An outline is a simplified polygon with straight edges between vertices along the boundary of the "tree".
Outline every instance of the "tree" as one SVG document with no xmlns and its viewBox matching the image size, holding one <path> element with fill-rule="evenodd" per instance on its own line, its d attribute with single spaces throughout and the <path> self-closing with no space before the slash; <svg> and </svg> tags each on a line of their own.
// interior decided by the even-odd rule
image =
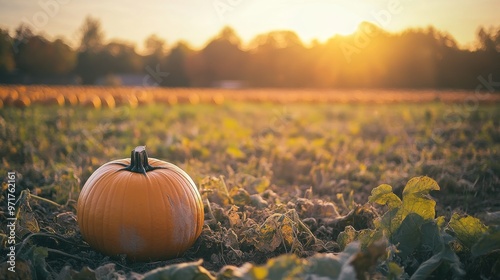
<svg viewBox="0 0 500 280">
<path fill-rule="evenodd" d="M 225 26 L 220 32 L 216 39 L 216 40 L 220 40 L 229 42 L 232 45 L 239 47 L 241 47 L 241 40 L 237 34 L 236 33 L 234 29 L 228 26 Z"/>
<path fill-rule="evenodd" d="M 492 27 L 487 28 L 483 27 L 480 27 L 478 31 L 477 36 L 479 43 L 479 49 L 490 52 L 500 52 L 500 27 L 496 28 L 492 26 Z"/>
<path fill-rule="evenodd" d="M 16 56 L 17 58 L 16 63 L 18 69 L 24 73 L 35 76 L 42 77 L 61 75 L 67 74 L 73 70 L 76 60 L 76 53 L 66 44 L 62 40 L 58 39 L 52 42 L 41 36 L 31 36 L 22 46 L 19 50 Z"/>
<path fill-rule="evenodd" d="M 160 85 L 171 87 L 186 87 L 190 86 L 190 82 L 187 71 L 187 60 L 193 51 L 189 47 L 185 42 L 179 42 L 171 51 L 166 60 L 164 69 L 170 74 Z"/>
<path fill-rule="evenodd" d="M 85 20 L 81 28 L 80 27 L 81 39 L 77 61 L 76 73 L 81 77 L 83 84 L 93 84 L 96 80 L 99 77 L 106 71 L 99 67 L 102 62 L 99 57 L 99 53 L 103 44 L 104 34 L 102 30 L 100 21 L 89 16 Z"/>
<path fill-rule="evenodd" d="M 76 72 L 81 78 L 83 84 L 94 84 L 99 77 L 104 74 L 103 69 L 98 68 L 99 63 L 100 65 L 100 60 L 98 55 L 89 51 L 85 51 L 78 53 L 77 60 Z"/>
<path fill-rule="evenodd" d="M 251 41 L 250 46 L 251 49 L 265 48 L 274 49 L 281 49 L 297 47 L 303 47 L 301 40 L 296 33 L 292 31 L 285 30 L 283 31 L 272 31 L 268 33 L 258 35 Z"/>
<path fill-rule="evenodd" d="M 13 48 L 14 54 L 18 54 L 19 50 L 23 47 L 30 38 L 34 36 L 32 30 L 25 24 L 21 24 L 15 31 L 15 35 L 13 43 Z"/>
<path fill-rule="evenodd" d="M 143 59 L 145 65 L 151 67 L 152 69 L 156 69 L 156 66 L 164 62 L 165 55 L 165 51 L 166 41 L 154 34 L 152 34 L 146 38 L 145 42 L 144 42 L 146 54 Z"/>
<path fill-rule="evenodd" d="M 9 35 L 8 30 L 6 30 L 0 29 L 0 77 L 1 77 L 10 73 L 15 69 L 15 63 L 13 51 L 12 46 L 12 39 Z"/>
<path fill-rule="evenodd" d="M 59 75 L 64 75 L 69 73 L 74 70 L 76 64 L 77 56 L 75 51 L 68 46 L 65 42 L 60 39 L 56 39 L 53 43 L 52 41 L 51 52 L 49 56 L 47 56 L 51 59 L 52 67 L 52 74 Z"/>
<path fill-rule="evenodd" d="M 166 44 L 165 40 L 157 36 L 156 34 L 151 34 L 153 35 L 148 36 L 145 41 L 145 48 L 147 55 L 156 55 L 160 56 L 164 54 L 164 52 Z"/>
<path fill-rule="evenodd" d="M 246 65 L 246 53 L 240 49 L 241 41 L 232 28 L 228 27 L 224 27 L 221 31 L 215 38 L 211 40 L 201 52 L 201 56 L 203 68 L 204 85 L 209 86 L 218 81 L 225 80 L 241 80 L 244 76 Z"/>
<path fill-rule="evenodd" d="M 251 56 L 249 68 L 249 79 L 252 85 L 257 86 L 265 86 L 302 87 L 308 85 L 309 78 L 310 61 L 306 60 L 307 54 L 307 50 L 296 33 L 291 31 L 273 31 L 271 32 L 259 35 L 250 43 L 251 51 Z"/>
<path fill-rule="evenodd" d="M 136 73 L 140 72 L 143 68 L 141 57 L 136 53 L 134 45 L 130 43 L 114 41 L 106 45 L 102 49 L 98 54 L 100 58 L 99 67 L 101 69 L 105 69 L 106 73 L 104 74 L 117 73 Z"/>
<path fill-rule="evenodd" d="M 104 34 L 102 30 L 101 24 L 99 19 L 93 18 L 88 16 L 85 20 L 81 28 L 80 29 L 81 35 L 80 48 L 80 52 L 91 51 L 96 51 L 102 46 L 104 38 Z"/>
</svg>

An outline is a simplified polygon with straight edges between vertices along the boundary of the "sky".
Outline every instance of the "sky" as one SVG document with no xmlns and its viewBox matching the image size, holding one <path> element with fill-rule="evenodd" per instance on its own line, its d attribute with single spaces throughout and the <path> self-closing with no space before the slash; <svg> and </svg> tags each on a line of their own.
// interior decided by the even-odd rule
<svg viewBox="0 0 500 280">
<path fill-rule="evenodd" d="M 86 17 L 90 16 L 100 19 L 106 40 L 111 41 L 116 39 L 134 43 L 140 51 L 145 39 L 153 33 L 167 41 L 167 45 L 171 45 L 180 40 L 188 41 L 193 48 L 201 48 L 225 26 L 232 26 L 245 43 L 250 42 L 256 35 L 276 30 L 294 30 L 306 44 L 315 38 L 322 42 L 337 34 L 345 35 L 353 32 L 361 21 L 370 21 L 389 31 L 400 31 L 410 27 L 426 27 L 433 24 L 437 29 L 451 33 L 462 47 L 471 46 L 479 26 L 500 26 L 500 0 L 329 0 L 146 0 L 140 1 L 122 0 L 0 0 L 0 28 L 7 29 L 13 34 L 16 27 L 23 23 L 28 24 L 36 34 L 42 34 L 50 39 L 61 38 L 74 47 L 79 43 L 79 30 Z"/>
</svg>

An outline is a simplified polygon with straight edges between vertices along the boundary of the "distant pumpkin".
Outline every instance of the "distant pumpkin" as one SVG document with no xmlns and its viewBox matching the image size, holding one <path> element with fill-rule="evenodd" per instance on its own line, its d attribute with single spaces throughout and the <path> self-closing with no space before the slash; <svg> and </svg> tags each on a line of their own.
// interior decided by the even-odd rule
<svg viewBox="0 0 500 280">
<path fill-rule="evenodd" d="M 163 260 L 179 257 L 192 246 L 201 233 L 204 220 L 203 202 L 195 184 L 188 174 L 171 163 L 148 157 L 144 146 L 139 146 L 132 151 L 131 158 L 112 161 L 103 165 L 92 174 L 85 184 L 80 194 L 77 205 L 77 212 L 78 222 L 82 236 L 92 247 L 101 252 L 110 255 L 125 254 L 130 260 L 141 261 Z"/>
</svg>

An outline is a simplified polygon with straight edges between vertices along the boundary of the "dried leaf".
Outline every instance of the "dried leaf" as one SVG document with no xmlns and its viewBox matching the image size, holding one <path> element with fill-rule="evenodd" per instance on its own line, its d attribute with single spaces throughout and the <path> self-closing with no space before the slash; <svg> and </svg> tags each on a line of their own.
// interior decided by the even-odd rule
<svg viewBox="0 0 500 280">
<path fill-rule="evenodd" d="M 28 262 L 21 260 L 16 260 L 15 263 L 15 271 L 13 272 L 8 269 L 12 267 L 8 262 L 4 262 L 0 264 L 0 278 L 10 280 L 11 279 L 21 279 L 19 280 L 28 279 L 35 279 L 36 276 L 34 275 L 32 270 Z"/>
<path fill-rule="evenodd" d="M 200 186 L 200 192 L 212 202 L 216 203 L 223 206 L 229 205 L 233 203 L 226 186 L 223 176 L 218 177 L 209 176 L 211 177 L 206 177 L 201 181 Z"/>
<path fill-rule="evenodd" d="M 277 232 L 278 232 L 277 224 L 274 220 L 274 217 L 271 216 L 262 224 L 258 230 L 258 239 L 255 245 L 258 250 L 264 252 L 272 252 L 276 250 L 280 245 L 282 240 Z"/>
<path fill-rule="evenodd" d="M 341 250 L 344 250 L 345 247 L 352 242 L 355 241 L 358 234 L 356 230 L 351 226 L 347 226 L 344 231 L 339 234 L 337 238 L 337 242 L 339 245 Z"/>
<path fill-rule="evenodd" d="M 289 222 L 283 224 L 281 227 L 281 232 L 282 238 L 286 246 L 291 247 L 294 245 L 295 241 L 294 230 L 292 225 L 290 221 L 287 221 Z"/>
<path fill-rule="evenodd" d="M 229 212 L 228 216 L 231 227 L 242 224 L 241 223 L 241 219 L 238 213 L 236 212 Z"/>
<path fill-rule="evenodd" d="M 237 187 L 233 187 L 229 193 L 229 195 L 232 199 L 233 203 L 238 206 L 242 207 L 246 205 L 249 205 L 251 201 L 249 193 L 245 190 L 241 188 Z"/>
</svg>

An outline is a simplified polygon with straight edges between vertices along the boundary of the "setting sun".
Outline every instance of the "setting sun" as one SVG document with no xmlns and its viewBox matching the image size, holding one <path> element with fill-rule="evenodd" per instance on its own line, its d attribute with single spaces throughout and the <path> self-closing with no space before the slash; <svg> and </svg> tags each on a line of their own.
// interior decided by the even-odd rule
<svg viewBox="0 0 500 280">
<path fill-rule="evenodd" d="M 316 2 L 308 3 L 304 2 L 284 7 L 274 12 L 274 16 L 269 17 L 266 21 L 270 25 L 274 26 L 274 29 L 294 30 L 306 43 L 314 39 L 325 40 L 337 34 L 346 35 L 353 33 L 356 29 L 359 23 L 363 21 L 362 17 L 352 12 L 352 9 L 349 9 L 344 6 L 333 3 L 321 2 Z"/>
<path fill-rule="evenodd" d="M 359 14 L 355 14 L 353 7 L 320 1 L 314 2 L 302 2 L 291 5 L 276 6 L 272 8 L 267 8 L 269 11 L 262 21 L 275 29 L 290 30 L 295 31 L 304 42 L 308 42 L 314 39 L 325 40 L 337 34 L 344 35 L 353 33 L 361 22 L 366 19 Z M 241 25 L 245 24 L 249 25 L 240 28 L 244 30 L 256 29 L 260 24 L 249 24 L 241 22 Z M 230 18 L 229 22 L 233 21 L 239 30 L 240 20 L 236 18 Z"/>
</svg>

